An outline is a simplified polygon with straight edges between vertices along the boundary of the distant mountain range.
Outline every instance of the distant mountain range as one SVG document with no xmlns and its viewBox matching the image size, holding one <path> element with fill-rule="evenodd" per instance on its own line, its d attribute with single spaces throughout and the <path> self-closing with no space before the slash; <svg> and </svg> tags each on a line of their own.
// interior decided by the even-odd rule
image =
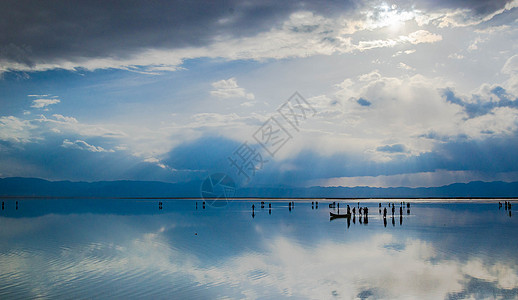
<svg viewBox="0 0 518 300">
<path fill-rule="evenodd" d="M 486 182 L 476 181 L 468 183 L 457 183 L 440 187 L 416 188 L 399 187 L 394 188 L 354 187 L 313 187 L 305 188 L 284 186 L 280 187 L 250 187 L 237 189 L 234 197 L 303 198 L 457 198 L 518 197 L 518 182 Z M 0 179 L 0 197 L 115 197 L 119 198 L 142 197 L 169 197 L 174 198 L 189 197 L 200 197 L 201 182 L 197 181 L 182 183 L 170 183 L 151 181 L 110 181 L 90 182 L 50 181 L 33 178 L 20 178 L 14 177 Z"/>
</svg>

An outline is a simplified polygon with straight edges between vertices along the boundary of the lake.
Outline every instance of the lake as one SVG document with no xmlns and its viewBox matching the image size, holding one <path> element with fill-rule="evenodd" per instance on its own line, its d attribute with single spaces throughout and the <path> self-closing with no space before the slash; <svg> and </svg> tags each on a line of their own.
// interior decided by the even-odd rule
<svg viewBox="0 0 518 300">
<path fill-rule="evenodd" d="M 498 205 L 499 200 L 470 201 L 408 200 L 361 200 L 360 207 L 368 207 L 368 217 L 358 215 L 358 200 L 340 201 L 340 213 L 345 213 L 346 204 L 356 208 L 356 217 L 331 219 L 329 213 L 338 210 L 329 207 L 330 201 L 318 200 L 318 208 L 309 200 L 266 200 L 262 209 L 260 200 L 235 200 L 222 207 L 203 206 L 203 201 L 158 199 L 0 199 L 5 204 L 0 214 L 0 299 L 58 298 L 143 298 L 194 299 L 237 298 L 370 299 L 518 299 L 518 228 L 517 201 L 510 210 Z M 386 219 L 379 209 L 379 201 L 388 210 Z M 395 203 L 394 216 L 389 203 Z"/>
</svg>

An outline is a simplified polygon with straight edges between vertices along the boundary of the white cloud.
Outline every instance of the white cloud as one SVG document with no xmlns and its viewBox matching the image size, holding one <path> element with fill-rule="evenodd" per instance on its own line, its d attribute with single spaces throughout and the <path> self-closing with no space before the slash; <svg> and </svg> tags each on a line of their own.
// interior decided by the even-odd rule
<svg viewBox="0 0 518 300">
<path fill-rule="evenodd" d="M 112 138 L 121 138 L 127 136 L 122 130 L 116 129 L 110 129 L 109 127 L 116 128 L 120 126 L 101 124 L 88 124 L 80 123 L 77 119 L 73 117 L 69 117 L 58 114 L 53 114 L 52 117 L 54 118 L 48 118 L 44 115 L 39 115 L 37 119 L 31 120 L 35 123 L 43 124 L 44 129 L 57 129 L 61 132 L 73 133 L 84 136 L 94 136 Z"/>
<path fill-rule="evenodd" d="M 468 51 L 473 51 L 478 49 L 478 45 L 483 42 L 486 41 L 480 37 L 477 37 L 468 47 Z"/>
<path fill-rule="evenodd" d="M 501 25 L 499 26 L 492 26 L 485 28 L 481 29 L 477 29 L 474 31 L 478 33 L 489 34 L 493 34 L 497 32 L 506 31 L 510 30 L 511 28 L 511 26 L 507 25 Z"/>
<path fill-rule="evenodd" d="M 518 7 L 518 0 L 513 0 L 513 1 L 506 3 L 503 8 L 486 15 L 473 14 L 473 11 L 466 9 L 459 9 L 451 10 L 445 9 L 438 12 L 424 13 L 419 14 L 416 18 L 418 25 L 421 26 L 432 23 L 440 28 L 451 27 L 465 27 L 478 25 L 491 20 L 495 17 L 511 10 L 514 8 Z"/>
<path fill-rule="evenodd" d="M 518 73 L 518 55 L 514 55 L 507 60 L 502 69 L 502 73 L 510 75 L 517 75 Z"/>
<path fill-rule="evenodd" d="M 464 55 L 463 55 L 459 53 L 453 53 L 449 55 L 448 58 L 457 59 L 459 59 L 460 60 L 465 58 Z"/>
<path fill-rule="evenodd" d="M 410 71 L 415 71 L 416 69 L 402 62 L 401 61 L 398 65 L 398 68 Z"/>
<path fill-rule="evenodd" d="M 401 40 L 404 40 L 410 42 L 411 44 L 430 43 L 434 43 L 442 40 L 442 36 L 438 34 L 435 34 L 425 30 L 419 30 L 412 33 L 411 33 L 406 37 L 400 37 Z"/>
<path fill-rule="evenodd" d="M 91 152 L 114 152 L 114 150 L 107 150 L 102 147 L 98 146 L 95 146 L 91 145 L 84 141 L 80 140 L 75 140 L 74 142 L 70 141 L 67 139 L 65 139 L 62 144 L 62 147 L 66 148 L 83 150 Z"/>
<path fill-rule="evenodd" d="M 435 34 L 425 30 L 419 30 L 409 34 L 405 36 L 399 36 L 398 39 L 374 40 L 364 41 L 360 41 L 357 46 L 355 44 L 355 49 L 362 51 L 368 50 L 376 48 L 380 48 L 395 47 L 396 45 L 408 43 L 416 45 L 416 44 L 427 43 L 434 43 L 442 40 L 442 36 L 438 34 Z"/>
<path fill-rule="evenodd" d="M 37 100 L 33 100 L 31 107 L 34 108 L 44 108 L 50 105 L 60 103 L 60 100 L 58 99 L 35 99 Z"/>
<path fill-rule="evenodd" d="M 376 40 L 364 41 L 360 41 L 356 47 L 358 50 L 363 51 L 378 48 L 395 47 L 398 43 L 398 41 L 389 39 L 390 40 Z"/>
<path fill-rule="evenodd" d="M 24 143 L 29 142 L 33 140 L 38 137 L 33 137 L 30 131 L 36 127 L 30 123 L 30 121 L 20 119 L 16 117 L 12 116 L 4 116 L 0 118 L 0 140 L 13 142 L 18 143 Z"/>
<path fill-rule="evenodd" d="M 149 157 L 149 158 L 144 159 L 144 162 L 146 162 L 154 164 L 163 169 L 169 169 L 174 170 L 167 166 L 158 159 L 153 157 Z"/>
<path fill-rule="evenodd" d="M 336 86 L 337 91 L 313 97 L 309 99 L 319 113 L 310 120 L 307 127 L 315 131 L 315 135 L 308 132 L 304 133 L 305 139 L 311 141 L 303 145 L 293 143 L 295 148 L 286 147 L 298 154 L 296 147 L 308 147 L 324 155 L 331 155 L 337 153 L 346 153 L 358 155 L 368 160 L 389 161 L 402 156 L 411 156 L 433 151 L 442 141 L 425 138 L 431 131 L 447 140 L 455 140 L 460 136 L 473 140 L 483 140 L 491 136 L 501 136 L 513 135 L 518 129 L 518 110 L 510 107 L 496 107 L 486 113 L 474 116 L 469 116 L 464 107 L 447 101 L 443 94 L 441 87 L 446 87 L 450 84 L 441 78 L 432 78 L 420 75 L 395 77 L 382 75 L 378 70 L 352 78 L 348 78 Z M 481 99 L 479 105 L 483 106 L 485 101 L 493 101 L 494 95 L 475 91 L 469 96 L 456 95 L 466 99 Z M 401 144 L 409 151 L 402 153 L 388 153 L 376 151 L 379 146 Z M 358 99 L 363 99 L 369 102 L 370 106 L 361 106 Z M 408 70 L 406 65 L 398 65 Z M 478 105 L 475 102 L 469 105 Z"/>
<path fill-rule="evenodd" d="M 214 89 L 210 92 L 213 96 L 224 99 L 233 98 L 242 98 L 250 100 L 254 99 L 254 95 L 251 93 L 247 93 L 244 88 L 239 87 L 235 78 L 233 77 L 226 80 L 222 80 L 212 83 Z"/>
<path fill-rule="evenodd" d="M 400 51 L 396 52 L 393 56 L 394 57 L 404 54 L 411 54 L 416 52 L 416 50 L 414 49 L 408 49 L 410 50 Z"/>
<path fill-rule="evenodd" d="M 509 92 L 515 95 L 518 95 L 518 55 L 514 55 L 508 59 L 504 65 L 501 70 L 501 73 L 505 74 L 509 76 L 509 78 L 503 85 L 508 91 Z"/>
<path fill-rule="evenodd" d="M 78 122 L 76 118 L 72 117 L 68 117 L 58 114 L 53 114 L 52 116 L 57 120 L 66 123 L 73 124 L 77 124 Z"/>
<path fill-rule="evenodd" d="M 26 96 L 31 97 L 37 97 L 39 98 L 48 97 L 51 95 L 45 94 L 40 95 L 36 94 L 30 94 Z"/>
<path fill-rule="evenodd" d="M 321 153 L 354 152 L 375 160 L 392 160 L 392 153 L 381 153 L 375 150 L 379 146 L 390 144 L 402 144 L 410 151 L 402 155 L 413 155 L 432 150 L 434 143 L 418 137 L 432 129 L 440 132 L 457 133 L 458 125 L 463 119 L 462 109 L 444 100 L 436 87 L 444 84 L 441 79 L 424 77 L 420 75 L 397 77 L 384 77 L 378 70 L 343 81 L 334 93 L 321 96 L 315 107 L 320 113 L 310 121 L 308 128 L 322 131 L 317 139 L 327 140 L 314 143 L 314 147 L 322 146 Z M 363 106 L 358 103 L 361 97 L 372 104 L 367 107 Z"/>
</svg>

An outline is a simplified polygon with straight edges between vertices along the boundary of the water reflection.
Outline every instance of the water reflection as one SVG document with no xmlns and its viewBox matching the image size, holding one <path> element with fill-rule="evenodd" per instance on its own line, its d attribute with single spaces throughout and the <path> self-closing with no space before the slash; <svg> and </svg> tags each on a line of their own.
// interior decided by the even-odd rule
<svg viewBox="0 0 518 300">
<path fill-rule="evenodd" d="M 90 200 L 36 200 L 20 201 L 18 211 L 14 199 L 7 199 L 0 218 L 0 298 L 100 298 L 152 297 L 157 298 L 272 298 L 289 297 L 319 299 L 332 297 L 347 298 L 514 298 L 518 297 L 518 243 L 515 238 L 518 222 L 497 208 L 496 203 L 412 203 L 412 214 L 404 214 L 403 204 L 371 203 L 357 205 L 351 202 L 339 204 L 342 213 L 350 212 L 352 216 L 330 222 L 328 209 L 315 210 L 309 202 L 269 202 L 267 213 L 260 202 L 237 201 L 224 208 L 197 209 L 198 205 L 188 201 L 162 201 L 162 209 L 157 209 L 157 201 L 116 200 L 112 203 Z M 384 215 L 369 212 L 383 207 Z M 400 225 L 406 226 L 394 226 L 398 217 Z M 387 221 L 393 225 L 386 229 Z"/>
<path fill-rule="evenodd" d="M 512 206 L 511 202 L 505 201 L 504 205 L 505 209 L 505 210 L 508 214 L 509 217 L 512 217 Z M 499 209 L 503 208 L 502 207 L 502 203 L 500 201 L 499 203 Z"/>
<path fill-rule="evenodd" d="M 341 203 L 337 202 L 329 203 L 329 207 L 333 209 L 330 213 L 330 221 L 338 219 L 346 219 L 348 229 L 351 225 L 351 219 L 353 224 L 356 224 L 356 207 L 350 208 L 350 205 L 346 204 L 345 212 L 341 213 L 339 208 Z M 369 223 L 369 206 L 360 206 L 360 203 L 358 201 L 358 220 L 359 224 L 366 225 Z M 407 215 L 411 214 L 410 213 L 410 203 L 400 202 L 399 209 L 399 225 L 402 226 L 404 213 L 403 212 L 403 207 L 407 207 Z M 381 202 L 377 205 L 379 216 L 383 216 L 383 227 L 387 227 L 387 207 L 383 207 Z M 389 217 L 393 226 L 394 228 L 396 224 L 397 213 L 395 215 L 396 210 L 395 207 L 397 206 L 393 203 L 388 203 L 388 207 L 392 209 L 392 215 L 393 216 Z M 383 209 L 383 215 L 382 215 L 382 207 Z M 342 203 L 342 207 L 344 206 Z"/>
</svg>

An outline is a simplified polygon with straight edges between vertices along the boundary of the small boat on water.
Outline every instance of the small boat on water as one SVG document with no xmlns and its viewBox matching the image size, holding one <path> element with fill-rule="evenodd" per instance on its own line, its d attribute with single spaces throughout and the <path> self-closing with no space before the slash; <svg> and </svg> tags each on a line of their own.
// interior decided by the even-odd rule
<svg viewBox="0 0 518 300">
<path fill-rule="evenodd" d="M 330 213 L 330 218 L 349 218 L 351 217 L 351 213 L 342 214 L 338 214 L 331 212 Z"/>
</svg>

